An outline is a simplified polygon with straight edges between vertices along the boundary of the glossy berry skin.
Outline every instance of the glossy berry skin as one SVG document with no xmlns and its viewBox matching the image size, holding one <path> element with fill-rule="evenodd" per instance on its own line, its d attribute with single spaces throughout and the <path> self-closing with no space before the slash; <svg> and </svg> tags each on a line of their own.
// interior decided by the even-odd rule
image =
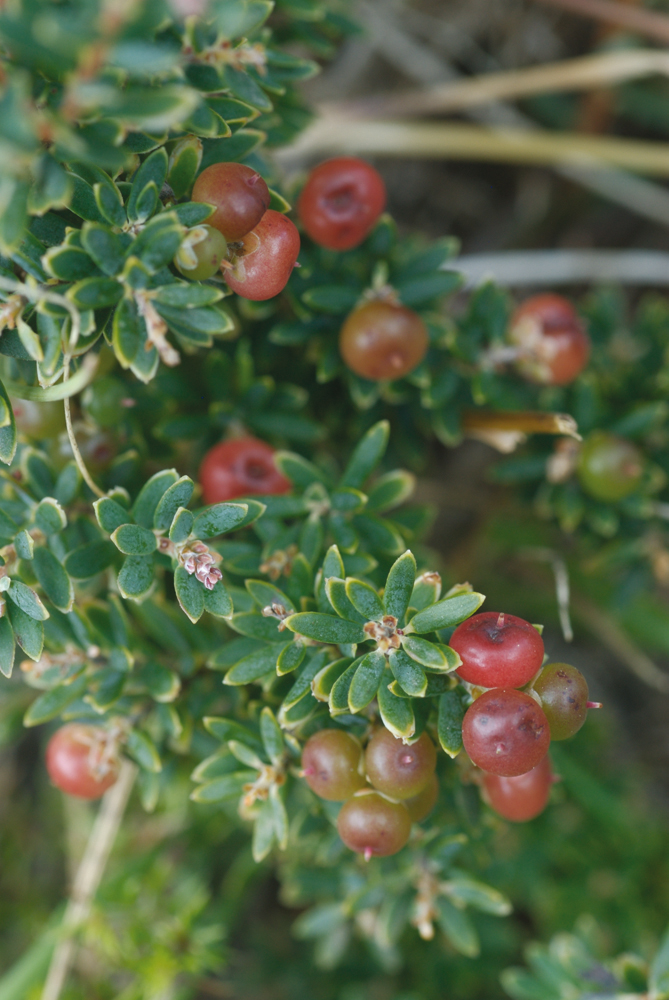
<svg viewBox="0 0 669 1000">
<path fill-rule="evenodd" d="M 192 192 L 191 201 L 214 205 L 215 212 L 208 218 L 207 224 L 220 232 L 228 242 L 239 240 L 256 227 L 262 218 L 270 203 L 270 196 L 267 185 L 261 176 L 249 166 L 234 162 L 213 164 L 203 170 L 196 180 Z"/>
<path fill-rule="evenodd" d="M 428 785 L 436 767 L 436 750 L 428 735 L 424 732 L 415 743 L 408 745 L 397 739 L 386 728 L 380 728 L 372 735 L 365 752 L 365 767 L 368 779 L 376 789 L 395 799 L 409 799 L 419 794 Z"/>
<path fill-rule="evenodd" d="M 352 157 L 338 157 L 321 163 L 310 172 L 297 204 L 298 215 L 305 230 L 314 242 L 325 248 L 341 251 L 349 250 L 359 245 L 370 232 L 386 205 L 386 192 L 384 183 L 378 172 L 369 164 L 362 160 Z"/>
<path fill-rule="evenodd" d="M 52 783 L 67 794 L 84 799 L 92 800 L 100 798 L 117 780 L 119 768 L 118 758 L 114 755 L 110 756 L 105 753 L 105 735 L 99 727 L 78 723 L 71 723 L 61 727 L 51 738 L 46 749 L 46 767 Z"/>
<path fill-rule="evenodd" d="M 505 819 L 514 822 L 524 822 L 532 819 L 541 813 L 547 804 L 553 780 L 550 758 L 548 754 L 531 770 L 521 775 L 506 777 L 488 773 L 483 774 L 483 786 L 486 798 L 492 809 Z"/>
<path fill-rule="evenodd" d="M 643 456 L 636 446 L 624 438 L 602 431 L 595 431 L 588 436 L 581 449 L 578 460 L 577 473 L 582 487 L 593 498 L 607 502 L 615 502 L 623 499 L 635 491 L 639 485 L 643 474 Z"/>
<path fill-rule="evenodd" d="M 570 665 L 561 663 L 555 663 L 546 665 L 532 685 L 533 690 L 540 696 L 542 708 L 549 722 L 551 740 L 562 740 L 570 738 L 581 728 L 587 718 L 589 690 L 586 679 L 578 669 Z"/>
<path fill-rule="evenodd" d="M 273 210 L 268 210 L 254 230 L 243 238 L 239 247 L 230 247 L 235 256 L 233 270 L 224 269 L 224 277 L 230 288 L 244 298 L 254 301 L 263 301 L 278 295 L 286 285 L 293 271 L 300 249 L 300 239 L 298 229 L 286 216 Z"/>
<path fill-rule="evenodd" d="M 591 347 L 590 340 L 571 302 L 559 295 L 548 293 L 531 297 L 520 305 L 512 315 L 509 328 L 509 341 L 525 349 L 515 365 L 522 375 L 531 381 L 551 385 L 567 385 L 577 377 L 587 364 Z"/>
<path fill-rule="evenodd" d="M 464 747 L 472 762 L 483 770 L 497 775 L 512 776 L 523 774 L 535 767 L 547 753 L 550 741 L 550 731 L 547 718 L 535 700 L 525 693 L 509 688 L 498 688 L 484 693 L 468 709 L 463 720 L 462 733 Z"/>
<path fill-rule="evenodd" d="M 282 494 L 291 490 L 291 484 L 277 469 L 274 462 L 274 449 L 264 441 L 249 436 L 223 441 L 209 450 L 205 455 L 199 470 L 199 479 L 202 486 L 204 504 L 212 504 L 254 494 Z"/>
<path fill-rule="evenodd" d="M 48 439 L 56 437 L 65 427 L 64 409 L 62 402 L 51 401 L 40 403 L 30 400 L 12 399 L 11 403 L 18 432 L 31 439 Z"/>
<path fill-rule="evenodd" d="M 462 665 L 457 668 L 457 674 L 465 681 L 486 688 L 507 687 L 512 688 L 524 686 L 536 675 L 542 664 L 544 655 L 543 640 L 535 628 L 528 622 L 515 616 L 493 612 L 485 612 L 473 616 L 460 624 L 455 630 L 449 644 L 462 658 Z"/>
<path fill-rule="evenodd" d="M 195 267 L 188 267 L 182 255 L 178 253 L 174 259 L 174 263 L 178 270 L 187 278 L 200 281 L 209 279 L 218 272 L 222 260 L 227 256 L 227 241 L 220 231 L 210 225 L 204 225 L 196 228 L 206 234 L 200 241 L 192 244 L 191 248 L 196 260 Z"/>
<path fill-rule="evenodd" d="M 357 791 L 365 786 L 366 782 L 359 770 L 363 757 L 361 745 L 353 736 L 342 730 L 326 729 L 313 734 L 307 741 L 302 751 L 302 772 L 307 784 L 320 798 L 330 801 L 345 801 Z"/>
<path fill-rule="evenodd" d="M 373 856 L 383 857 L 397 853 L 408 841 L 411 829 L 411 818 L 405 805 L 400 802 L 394 802 L 375 791 L 362 790 L 358 792 L 342 806 L 337 821 L 337 829 L 344 844 L 352 850 L 363 855 L 367 861 Z"/>
<path fill-rule="evenodd" d="M 412 822 L 420 822 L 428 817 L 434 808 L 439 796 L 439 784 L 436 774 L 433 774 L 430 780 L 424 789 L 417 795 L 405 800 L 404 803 L 409 812 L 410 817 Z"/>
<path fill-rule="evenodd" d="M 402 378 L 415 369 L 425 356 L 429 346 L 428 332 L 421 318 L 410 309 L 388 301 L 376 300 L 364 304 L 353 311 L 347 318 L 340 332 L 339 343 L 340 353 L 347 367 L 361 377 L 374 381 L 384 381 Z"/>
</svg>

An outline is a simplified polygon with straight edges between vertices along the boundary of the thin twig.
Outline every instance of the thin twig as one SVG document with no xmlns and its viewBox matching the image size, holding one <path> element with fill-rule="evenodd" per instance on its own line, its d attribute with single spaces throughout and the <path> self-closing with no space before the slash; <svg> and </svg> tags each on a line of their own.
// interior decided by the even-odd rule
<svg viewBox="0 0 669 1000">
<path fill-rule="evenodd" d="M 551 566 L 554 576 L 559 620 L 564 639 L 570 643 L 573 639 L 573 630 L 570 615 L 570 586 L 568 570 L 565 560 L 556 552 L 552 549 L 537 547 L 527 547 L 519 551 L 520 556 L 544 562 L 548 562 Z"/>
<path fill-rule="evenodd" d="M 614 0 L 536 0 L 539 2 L 560 8 L 582 16 L 618 26 L 665 44 L 669 44 L 669 17 L 653 11 Z"/>
<path fill-rule="evenodd" d="M 320 114 L 346 114 L 354 118 L 382 115 L 407 116 L 459 110 L 492 101 L 517 99 L 541 93 L 590 89 L 618 83 L 652 74 L 669 75 L 669 52 L 644 49 L 624 49 L 571 59 L 545 65 L 487 74 L 451 81 L 418 90 L 395 94 L 386 94 L 344 102 L 326 103 L 320 106 Z"/>
<path fill-rule="evenodd" d="M 332 114 L 319 119 L 305 131 L 289 151 L 289 156 L 320 154 L 335 152 L 398 157 L 477 160 L 551 166 L 588 167 L 614 166 L 659 176 L 669 176 L 669 144 L 566 132 L 529 131 L 513 128 L 488 128 L 461 123 L 427 123 L 411 121 L 367 120 L 351 121 L 349 117 Z"/>
<path fill-rule="evenodd" d="M 67 433 L 75 461 L 80 472 L 84 480 L 93 493 L 99 498 L 105 495 L 103 491 L 97 486 L 85 464 L 78 445 L 74 431 L 71 413 L 71 402 L 68 396 L 64 401 L 64 409 Z"/>
<path fill-rule="evenodd" d="M 74 955 L 75 945 L 74 936 L 89 913 L 117 834 L 137 773 L 136 765 L 124 760 L 117 781 L 104 796 L 88 841 L 85 852 L 77 872 L 63 920 L 63 935 L 55 949 L 40 1000 L 58 1000 L 66 980 Z"/>
<path fill-rule="evenodd" d="M 568 284 L 606 283 L 664 287 L 669 285 L 669 253 L 661 251 L 629 250 L 533 250 L 467 255 L 447 262 L 443 268 L 457 271 L 465 277 L 465 288 L 472 288 L 491 278 L 501 286 L 552 286 Z"/>
</svg>

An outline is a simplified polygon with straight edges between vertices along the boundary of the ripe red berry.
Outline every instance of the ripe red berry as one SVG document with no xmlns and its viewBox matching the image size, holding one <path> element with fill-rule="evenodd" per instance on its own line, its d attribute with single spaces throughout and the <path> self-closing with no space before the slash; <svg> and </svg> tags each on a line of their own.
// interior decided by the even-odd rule
<svg viewBox="0 0 669 1000">
<path fill-rule="evenodd" d="M 550 758 L 547 754 L 533 769 L 523 774 L 507 777 L 489 773 L 483 774 L 483 786 L 486 798 L 492 809 L 504 818 L 513 822 L 523 822 L 533 819 L 542 812 L 548 801 L 553 780 Z"/>
<path fill-rule="evenodd" d="M 362 242 L 371 230 L 384 208 L 386 201 L 385 185 L 380 175 L 369 163 L 353 157 L 338 157 L 321 163 L 311 171 L 298 201 L 297 209 L 300 220 L 308 235 L 318 244 L 329 249 L 342 251 L 354 248 Z"/>
<path fill-rule="evenodd" d="M 270 197 L 267 185 L 261 176 L 250 167 L 235 162 L 213 164 L 203 170 L 196 180 L 192 192 L 192 201 L 213 205 L 216 209 L 207 221 L 208 225 L 213 226 L 229 241 L 239 240 L 252 230 L 261 220 L 270 203 Z"/>
<path fill-rule="evenodd" d="M 532 297 L 521 304 L 512 315 L 509 328 L 509 340 L 522 348 L 522 355 L 516 360 L 516 366 L 522 375 L 530 380 L 541 384 L 566 385 L 573 381 L 587 364 L 590 352 L 590 340 L 579 317 L 571 303 L 561 296 L 549 293 Z"/>
<path fill-rule="evenodd" d="M 462 733 L 464 747 L 472 762 L 482 769 L 496 775 L 509 776 L 524 774 L 538 764 L 547 752 L 550 741 L 550 730 L 545 714 L 535 700 L 527 694 L 511 688 L 500 688 L 485 692 L 468 709 L 463 720 Z"/>
<path fill-rule="evenodd" d="M 46 749 L 46 767 L 51 780 L 55 786 L 70 795 L 91 800 L 100 798 L 117 780 L 120 764 L 117 752 L 106 731 L 100 727 L 78 723 L 71 723 L 61 727 L 51 738 Z"/>
<path fill-rule="evenodd" d="M 485 612 L 473 616 L 460 624 L 455 630 L 449 644 L 461 656 L 462 664 L 457 670 L 457 674 L 467 682 L 487 688 L 505 687 L 512 688 L 524 686 L 536 675 L 542 664 L 544 655 L 544 644 L 538 632 L 530 623 L 513 615 Z"/>
<path fill-rule="evenodd" d="M 408 745 L 396 738 L 386 728 L 380 728 L 375 732 L 370 740 L 365 753 L 365 767 L 368 779 L 376 789 L 396 799 L 409 799 L 419 794 L 428 784 L 436 766 L 436 750 L 428 735 L 424 732 L 415 743 Z"/>
<path fill-rule="evenodd" d="M 414 311 L 395 303 L 376 299 L 359 307 L 349 315 L 340 331 L 339 344 L 341 356 L 348 368 L 364 378 L 376 381 L 399 379 L 407 375 L 423 360 L 429 345 L 429 339 L 426 327 L 421 319 Z"/>
<path fill-rule="evenodd" d="M 560 663 L 546 665 L 531 687 L 540 696 L 542 708 L 548 720 L 552 740 L 563 740 L 571 737 L 580 729 L 586 720 L 588 708 L 600 706 L 596 703 L 588 702 L 589 693 L 587 681 L 580 671 L 571 665 Z"/>
<path fill-rule="evenodd" d="M 341 808 L 337 821 L 337 829 L 344 844 L 352 850 L 363 855 L 367 861 L 373 856 L 388 856 L 397 853 L 408 841 L 411 829 L 411 818 L 405 805 L 400 802 L 394 802 L 378 792 L 371 790 L 362 790 L 355 793 Z"/>
<path fill-rule="evenodd" d="M 577 470 L 579 480 L 584 490 L 596 499 L 608 502 L 616 502 L 633 493 L 640 483 L 643 473 L 643 456 L 637 447 L 628 440 L 603 431 L 595 431 L 588 436 L 579 453 Z"/>
<path fill-rule="evenodd" d="M 415 796 L 403 801 L 408 811 L 412 822 L 420 822 L 426 818 L 432 811 L 438 799 L 439 793 L 439 784 L 436 774 L 433 774 L 430 780 L 424 789 Z"/>
<path fill-rule="evenodd" d="M 326 729 L 313 734 L 307 741 L 302 751 L 302 773 L 309 787 L 320 797 L 329 801 L 344 801 L 366 785 L 365 779 L 360 772 L 363 757 L 361 745 L 355 737 L 342 730 Z"/>
<path fill-rule="evenodd" d="M 291 489 L 291 483 L 279 472 L 274 462 L 274 449 L 264 441 L 248 436 L 223 441 L 209 450 L 205 455 L 200 467 L 199 476 L 205 504 L 212 504 L 254 494 L 283 494 Z"/>
<path fill-rule="evenodd" d="M 239 245 L 229 247 L 235 258 L 232 270 L 224 269 L 224 277 L 230 288 L 244 298 L 255 301 L 263 301 L 279 294 L 287 283 L 293 271 L 300 248 L 300 238 L 297 228 L 285 215 L 273 210 L 267 210 L 256 227 L 241 240 Z"/>
<path fill-rule="evenodd" d="M 224 237 L 217 229 L 207 225 L 203 225 L 190 230 L 184 242 L 174 258 L 174 264 L 181 273 L 192 280 L 203 281 L 213 276 L 219 270 L 221 262 L 227 255 L 227 243 Z"/>
</svg>

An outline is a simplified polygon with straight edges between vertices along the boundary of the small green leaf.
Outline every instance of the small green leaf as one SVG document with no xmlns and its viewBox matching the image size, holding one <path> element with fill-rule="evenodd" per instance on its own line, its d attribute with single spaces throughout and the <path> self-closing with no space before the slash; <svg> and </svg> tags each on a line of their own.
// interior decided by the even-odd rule
<svg viewBox="0 0 669 1000">
<path fill-rule="evenodd" d="M 269 672 L 275 670 L 277 658 L 278 646 L 274 645 L 267 645 L 243 658 L 226 674 L 223 682 L 227 685 L 240 685 L 255 682 Z"/>
<path fill-rule="evenodd" d="M 116 703 L 121 696 L 127 679 L 127 673 L 108 668 L 101 671 L 97 685 L 94 689 L 84 696 L 84 701 L 89 704 L 96 712 L 103 713 Z"/>
<path fill-rule="evenodd" d="M 386 663 L 384 653 L 373 651 L 362 657 L 352 678 L 348 693 L 348 705 L 351 712 L 355 714 L 367 706 L 376 696 Z"/>
<path fill-rule="evenodd" d="M 264 23 L 272 11 L 274 6 L 272 0 L 229 0 L 226 4 L 217 8 L 215 14 L 215 23 L 220 33 L 224 38 L 233 40 L 244 37 Z"/>
<path fill-rule="evenodd" d="M 39 583 L 49 600 L 54 604 L 56 608 L 64 613 L 71 611 L 74 601 L 74 588 L 69 576 L 62 565 L 53 553 L 49 549 L 39 546 L 35 552 L 33 566 Z"/>
<path fill-rule="evenodd" d="M 404 651 L 414 660 L 427 669 L 439 672 L 453 669 L 445 651 L 446 647 L 412 635 L 408 636 L 404 635 L 400 640 Z"/>
<path fill-rule="evenodd" d="M 222 581 L 219 580 L 211 590 L 205 588 L 205 611 L 216 617 L 224 619 L 228 619 L 232 617 L 234 610 L 232 597 Z"/>
<path fill-rule="evenodd" d="M 242 525 L 247 516 L 249 508 L 246 503 L 217 503 L 196 513 L 193 526 L 192 533 L 198 538 L 210 538 L 226 533 Z"/>
<path fill-rule="evenodd" d="M 392 650 L 389 655 L 389 663 L 393 674 L 398 683 L 406 694 L 412 697 L 425 697 L 428 685 L 428 680 L 424 671 L 402 650 Z"/>
<path fill-rule="evenodd" d="M 415 486 L 415 476 L 409 472 L 400 469 L 389 472 L 378 478 L 368 492 L 367 510 L 376 513 L 383 513 L 404 503 L 413 493 Z"/>
<path fill-rule="evenodd" d="M 349 663 L 349 665 L 339 676 L 332 685 L 329 695 L 328 701 L 330 714 L 334 716 L 350 712 L 349 708 L 348 697 L 351 684 L 359 663 L 363 657 L 359 657 L 351 662 L 347 658 L 344 662 Z M 343 661 L 337 661 L 339 664 Z"/>
<path fill-rule="evenodd" d="M 367 638 L 360 624 L 349 622 L 331 615 L 312 612 L 305 612 L 292 615 L 285 619 L 285 625 L 292 631 L 311 639 L 322 642 L 337 644 L 352 644 L 362 642 Z"/>
<path fill-rule="evenodd" d="M 286 610 L 293 610 L 293 604 L 289 598 L 278 588 L 264 581 L 250 579 L 245 582 L 246 588 L 261 609 L 276 604 L 282 607 Z"/>
<path fill-rule="evenodd" d="M 98 523 L 103 530 L 111 535 L 119 527 L 124 524 L 127 524 L 130 516 L 127 510 L 114 500 L 109 497 L 103 497 L 93 502 L 93 505 Z"/>
<path fill-rule="evenodd" d="M 160 471 L 152 476 L 142 488 L 132 507 L 132 513 L 137 523 L 146 528 L 152 528 L 155 513 L 159 502 L 164 494 L 170 486 L 177 482 L 179 477 L 174 469 Z"/>
<path fill-rule="evenodd" d="M 86 222 L 83 227 L 81 236 L 83 245 L 100 269 L 108 276 L 114 276 L 122 270 L 125 262 L 125 247 L 120 237 L 114 233 L 106 226 L 90 222 Z M 82 277 L 85 275 L 78 275 L 75 277 Z"/>
<path fill-rule="evenodd" d="M 299 455 L 291 452 L 279 451 L 274 454 L 274 462 L 277 468 L 296 486 L 301 489 L 305 489 L 313 483 L 327 484 L 327 477 L 319 468 Z"/>
<path fill-rule="evenodd" d="M 65 558 L 64 565 L 67 572 L 73 579 L 88 579 L 107 569 L 114 561 L 116 550 L 113 544 L 107 541 L 100 541 L 87 544 L 73 550 Z"/>
<path fill-rule="evenodd" d="M 509 900 L 497 890 L 468 876 L 458 875 L 448 879 L 448 892 L 449 898 L 459 903 L 499 917 L 508 916 L 512 911 L 512 906 Z"/>
<path fill-rule="evenodd" d="M 18 557 L 22 560 L 32 560 L 34 555 L 34 541 L 28 530 L 23 530 L 17 534 L 14 540 L 14 546 Z"/>
<path fill-rule="evenodd" d="M 363 581 L 348 577 L 346 581 L 346 594 L 357 611 L 368 621 L 381 619 L 384 613 L 383 605 L 375 589 Z"/>
<path fill-rule="evenodd" d="M 176 698 L 180 690 L 181 684 L 179 676 L 173 671 L 154 661 L 148 661 L 133 673 L 133 683 L 137 683 L 146 688 L 153 699 L 160 703 L 170 703 Z"/>
<path fill-rule="evenodd" d="M 168 156 L 164 148 L 160 148 L 148 156 L 139 167 L 133 176 L 131 189 L 127 207 L 128 218 L 134 221 L 146 217 L 139 214 L 138 203 L 147 187 L 152 183 L 159 192 L 167 178 L 168 164 Z"/>
<path fill-rule="evenodd" d="M 461 687 L 444 693 L 439 700 L 438 729 L 438 736 L 441 747 L 452 758 L 456 757 L 462 748 L 462 723 L 466 710 L 466 691 Z"/>
<path fill-rule="evenodd" d="M 407 551 L 395 561 L 388 574 L 383 597 L 385 613 L 397 618 L 399 626 L 403 625 L 405 616 L 413 589 L 416 570 L 416 562 L 411 550 Z"/>
<path fill-rule="evenodd" d="M 59 715 L 69 705 L 81 697 L 87 689 L 88 679 L 84 676 L 80 676 L 68 684 L 62 684 L 57 687 L 45 692 L 34 701 L 24 716 L 23 723 L 27 728 L 41 724 Z"/>
<path fill-rule="evenodd" d="M 379 463 L 386 449 L 388 441 L 390 426 L 388 420 L 382 420 L 373 426 L 363 437 L 354 451 L 339 484 L 340 487 L 350 486 L 356 488 L 362 488 L 366 480 Z"/>
<path fill-rule="evenodd" d="M 468 957 L 473 958 L 479 954 L 480 948 L 478 936 L 469 916 L 462 909 L 458 909 L 441 895 L 437 898 L 438 922 L 446 937 L 455 949 Z"/>
<path fill-rule="evenodd" d="M 4 409 L 9 417 L 9 423 L 3 423 L 0 427 L 0 461 L 8 465 L 12 463 L 16 450 L 17 441 L 16 434 L 16 428 L 14 416 L 9 397 L 2 382 L 0 380 L 0 399 L 4 405 Z"/>
<path fill-rule="evenodd" d="M 123 524 L 112 533 L 111 540 L 121 552 L 127 555 L 140 556 L 149 555 L 157 549 L 157 540 L 154 532 L 135 524 Z"/>
<path fill-rule="evenodd" d="M 11 601 L 31 618 L 37 621 L 43 621 L 49 618 L 49 613 L 44 606 L 37 594 L 30 588 L 16 579 L 12 579 L 8 590 L 7 595 Z"/>
<path fill-rule="evenodd" d="M 205 604 L 205 587 L 194 575 L 190 575 L 184 567 L 180 566 L 175 570 L 174 579 L 176 596 L 183 611 L 193 623 L 197 622 L 204 612 Z"/>
<path fill-rule="evenodd" d="M 350 600 L 346 591 L 346 581 L 335 577 L 331 577 L 326 580 L 325 587 L 325 591 L 328 599 L 332 607 L 340 617 L 350 621 L 358 622 L 364 624 L 368 619 L 356 609 Z"/>
<path fill-rule="evenodd" d="M 200 803 L 211 803 L 238 799 L 242 794 L 244 786 L 256 780 L 258 773 L 254 770 L 243 770 L 223 775 L 201 785 L 191 793 L 190 798 L 194 801 Z"/>
<path fill-rule="evenodd" d="M 146 596 L 152 587 L 154 580 L 154 562 L 152 557 L 130 555 L 126 557 L 119 572 L 117 582 L 122 596 L 128 599 L 138 600 Z"/>
<path fill-rule="evenodd" d="M 436 603 L 439 599 L 441 591 L 442 581 L 440 575 L 435 572 L 424 572 L 419 575 L 415 582 L 409 605 L 416 610 L 422 610 Z"/>
<path fill-rule="evenodd" d="M 125 745 L 127 750 L 139 765 L 143 769 L 153 773 L 159 773 L 162 769 L 162 763 L 158 752 L 154 744 L 147 734 L 142 731 L 135 729 L 130 729 L 126 736 Z"/>
<path fill-rule="evenodd" d="M 337 660 L 329 663 L 324 667 L 320 669 L 313 679 L 311 685 L 312 695 L 318 700 L 324 702 L 328 701 L 334 684 L 343 673 L 346 668 L 351 664 L 350 658 L 341 658 Z M 344 706 L 348 704 L 347 697 L 348 687 L 344 701 Z"/>
<path fill-rule="evenodd" d="M 178 544 L 184 543 L 191 533 L 194 521 L 194 516 L 192 512 L 182 507 L 180 507 L 176 512 L 172 521 L 169 532 L 169 538 L 173 543 Z"/>
<path fill-rule="evenodd" d="M 281 764 L 285 751 L 283 735 L 274 715 L 269 707 L 265 706 L 261 712 L 260 721 L 260 728 L 261 736 L 266 753 L 271 763 L 277 766 Z"/>
<path fill-rule="evenodd" d="M 48 536 L 59 532 L 65 528 L 67 524 L 67 517 L 60 503 L 55 498 L 47 497 L 40 501 L 35 511 L 35 524 L 44 534 Z"/>
<path fill-rule="evenodd" d="M 254 862 L 259 863 L 265 859 L 273 847 L 275 839 L 275 829 L 274 810 L 272 802 L 268 799 L 262 802 L 256 816 L 252 840 L 252 854 Z"/>
<path fill-rule="evenodd" d="M 235 720 L 217 717 L 204 717 L 203 722 L 205 727 L 210 734 L 222 742 L 227 742 L 231 740 L 240 740 L 262 752 L 263 746 L 258 734 L 239 723 Z"/>
<path fill-rule="evenodd" d="M 101 277 L 90 277 L 78 282 L 69 288 L 66 295 L 79 310 L 96 310 L 112 306 L 119 302 L 123 295 L 123 288 L 119 281 L 111 278 Z"/>
<path fill-rule="evenodd" d="M 15 644 L 13 630 L 10 622 L 8 616 L 3 616 L 0 620 L 0 672 L 7 678 L 11 677 L 12 673 L 15 655 Z"/>
<path fill-rule="evenodd" d="M 416 727 L 415 719 L 411 700 L 397 697 L 389 690 L 389 686 L 392 681 L 392 675 L 389 669 L 381 680 L 378 691 L 378 702 L 380 715 L 385 726 L 396 738 L 409 739 L 414 735 Z"/>
<path fill-rule="evenodd" d="M 446 598 L 418 613 L 414 616 L 405 628 L 405 632 L 427 633 L 458 624 L 475 613 L 485 600 L 485 596 L 475 592 L 470 593 L 464 593 L 450 598 Z"/>
<path fill-rule="evenodd" d="M 291 672 L 298 668 L 304 659 L 306 649 L 303 643 L 294 641 L 286 645 L 282 650 L 277 660 L 277 673 L 281 676 Z"/>
<path fill-rule="evenodd" d="M 399 556 L 405 549 L 405 543 L 399 531 L 388 521 L 372 514 L 361 514 L 353 517 L 353 524 L 361 537 L 365 538 L 368 547 L 374 551 L 390 556 Z"/>
<path fill-rule="evenodd" d="M 650 967 L 648 986 L 652 995 L 664 996 L 669 993 L 669 930 L 664 935 Z"/>
<path fill-rule="evenodd" d="M 311 309 L 334 315 L 341 315 L 350 313 L 360 298 L 361 289 L 347 285 L 324 285 L 310 288 L 302 294 L 302 301 Z"/>
</svg>

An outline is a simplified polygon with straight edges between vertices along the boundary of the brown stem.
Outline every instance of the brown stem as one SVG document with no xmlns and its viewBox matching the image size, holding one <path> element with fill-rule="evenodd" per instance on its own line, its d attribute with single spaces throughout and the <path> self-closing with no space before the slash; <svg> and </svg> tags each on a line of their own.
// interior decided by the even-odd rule
<svg viewBox="0 0 669 1000">
<path fill-rule="evenodd" d="M 570 414 L 535 411 L 503 411 L 499 412 L 473 410 L 465 412 L 463 419 L 464 432 L 489 431 L 515 432 L 527 434 L 535 433 L 565 435 L 581 440 L 576 422 Z"/>
<path fill-rule="evenodd" d="M 535 1 L 557 7 L 579 15 L 618 26 L 665 44 L 669 44 L 669 17 L 646 9 L 630 6 L 617 0 L 537 0 Z"/>
</svg>

